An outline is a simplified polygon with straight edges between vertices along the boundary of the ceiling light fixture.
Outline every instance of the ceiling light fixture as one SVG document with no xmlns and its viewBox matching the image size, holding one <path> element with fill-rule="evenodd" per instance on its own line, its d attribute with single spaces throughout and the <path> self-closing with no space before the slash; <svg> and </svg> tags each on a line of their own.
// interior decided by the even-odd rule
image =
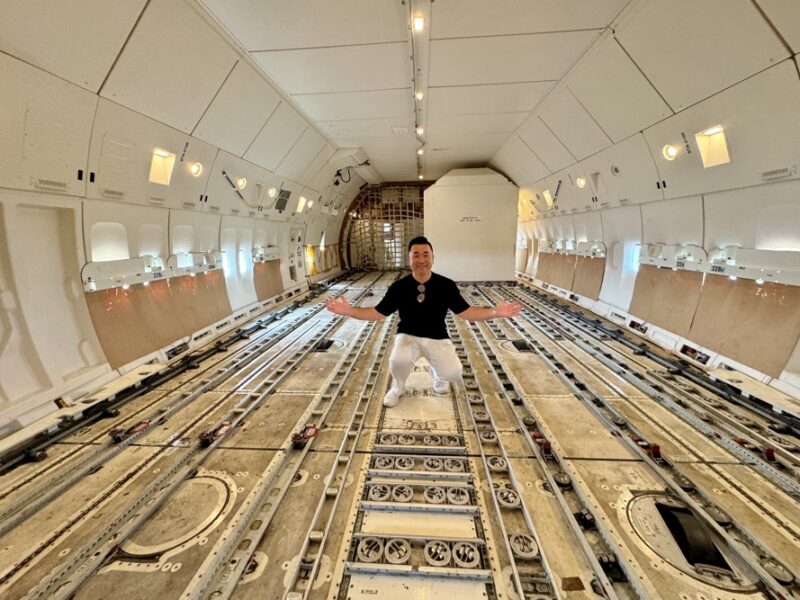
<svg viewBox="0 0 800 600">
<path fill-rule="evenodd" d="M 413 27 L 416 32 L 420 32 L 424 30 L 425 21 L 424 17 L 418 15 L 413 18 Z"/>
<path fill-rule="evenodd" d="M 583 189 L 585 187 L 586 183 L 586 179 L 583 177 L 577 177 L 576 180 L 576 184 L 579 188 Z"/>
<path fill-rule="evenodd" d="M 424 93 L 421 91 L 417 91 L 415 95 L 415 98 L 418 100 L 422 100 L 424 96 Z"/>
<path fill-rule="evenodd" d="M 236 180 L 236 187 L 241 190 L 245 188 L 247 184 L 247 179 L 243 177 L 241 177 Z"/>
<path fill-rule="evenodd" d="M 192 162 L 189 169 L 192 176 L 197 177 L 201 175 L 203 168 L 202 164 L 199 162 Z"/>
<path fill-rule="evenodd" d="M 270 198 L 275 198 L 277 194 L 277 189 L 274 187 L 270 187 L 267 193 Z"/>
<path fill-rule="evenodd" d="M 421 126 L 417 126 L 416 129 L 416 134 L 420 136 L 424 134 L 424 128 Z"/>
<path fill-rule="evenodd" d="M 422 180 L 424 179 L 424 175 L 422 173 L 418 174 L 418 180 Z"/>
<path fill-rule="evenodd" d="M 666 160 L 672 161 L 677 157 L 678 153 L 678 148 L 675 146 L 667 144 L 662 149 L 662 154 Z"/>
<path fill-rule="evenodd" d="M 420 156 L 424 154 L 424 147 L 421 147 L 417 149 L 416 153 Z"/>
</svg>

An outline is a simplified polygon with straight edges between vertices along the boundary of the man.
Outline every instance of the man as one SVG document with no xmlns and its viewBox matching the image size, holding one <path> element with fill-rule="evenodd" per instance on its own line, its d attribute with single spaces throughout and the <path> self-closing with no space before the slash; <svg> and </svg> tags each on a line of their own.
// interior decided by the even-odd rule
<svg viewBox="0 0 800 600">
<path fill-rule="evenodd" d="M 389 360 L 393 383 L 383 400 L 384 406 L 391 407 L 396 406 L 405 389 L 405 383 L 419 357 L 424 356 L 432 366 L 434 381 L 433 388 L 435 393 L 447 393 L 449 381 L 457 381 L 462 375 L 463 367 L 456 354 L 454 346 L 447 333 L 445 320 L 448 309 L 461 318 L 471 321 L 483 321 L 499 317 L 513 317 L 519 314 L 522 307 L 518 302 L 499 302 L 494 308 L 470 306 L 462 297 L 454 281 L 432 272 L 434 257 L 432 245 L 425 237 L 419 236 L 409 242 L 409 261 L 412 273 L 392 283 L 382 300 L 374 307 L 352 307 L 344 297 L 336 299 L 331 298 L 326 301 L 326 308 L 336 314 L 363 320 L 381 320 L 399 309 L 400 317 L 397 336 Z"/>
</svg>

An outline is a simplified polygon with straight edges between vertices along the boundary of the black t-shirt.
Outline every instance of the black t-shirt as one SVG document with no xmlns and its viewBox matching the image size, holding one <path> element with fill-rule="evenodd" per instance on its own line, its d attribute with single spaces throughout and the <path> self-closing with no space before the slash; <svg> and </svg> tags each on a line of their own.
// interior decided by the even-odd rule
<svg viewBox="0 0 800 600">
<path fill-rule="evenodd" d="M 432 272 L 430 279 L 425 284 L 424 300 L 419 302 L 418 282 L 410 274 L 396 281 L 391 285 L 383 299 L 375 306 L 376 310 L 387 317 L 399 309 L 400 312 L 400 322 L 398 326 L 398 333 L 433 339 L 448 339 L 445 321 L 448 308 L 458 315 L 471 306 L 463 299 L 454 281 Z"/>
</svg>

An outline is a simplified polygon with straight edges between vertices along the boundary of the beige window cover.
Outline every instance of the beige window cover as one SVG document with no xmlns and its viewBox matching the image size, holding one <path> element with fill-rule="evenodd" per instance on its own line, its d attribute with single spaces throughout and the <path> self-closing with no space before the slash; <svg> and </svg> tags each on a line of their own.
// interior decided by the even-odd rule
<svg viewBox="0 0 800 600">
<path fill-rule="evenodd" d="M 282 280 L 280 269 L 280 260 L 269 261 L 255 264 L 254 269 L 254 281 L 256 293 L 258 301 L 264 301 L 282 293 L 283 289 Z"/>
<path fill-rule="evenodd" d="M 734 281 L 724 276 L 708 275 L 705 280 L 696 314 L 688 337 L 695 342 L 774 377 L 778 377 L 785 367 L 800 337 L 800 287 L 770 283 L 758 285 L 752 280 L 738 279 Z"/>
<path fill-rule="evenodd" d="M 116 368 L 168 345 L 230 315 L 231 311 L 222 270 L 215 270 L 194 277 L 186 276 L 154 281 L 147 287 L 140 284 L 131 286 L 128 290 L 118 288 L 85 294 L 88 307 L 101 346 L 111 367 Z"/>
<path fill-rule="evenodd" d="M 576 261 L 575 272 L 572 287 L 572 291 L 580 295 L 594 300 L 598 299 L 603 280 L 606 262 L 605 258 L 578 256 Z"/>
<path fill-rule="evenodd" d="M 688 338 L 694 314 L 700 298 L 703 279 L 703 273 L 683 270 L 674 271 L 649 265 L 641 265 L 636 277 L 633 296 L 628 312 L 641 320 Z"/>
</svg>

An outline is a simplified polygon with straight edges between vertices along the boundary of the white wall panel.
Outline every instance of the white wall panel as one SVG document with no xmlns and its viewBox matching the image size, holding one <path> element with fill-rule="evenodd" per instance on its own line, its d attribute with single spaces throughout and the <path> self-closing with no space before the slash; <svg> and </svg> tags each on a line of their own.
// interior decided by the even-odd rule
<svg viewBox="0 0 800 600">
<path fill-rule="evenodd" d="M 517 132 L 519 136 L 544 164 L 552 172 L 560 170 L 576 162 L 575 158 L 537 116 L 523 123 Z"/>
<path fill-rule="evenodd" d="M 658 243 L 670 245 L 682 245 L 689 244 L 702 246 L 704 233 L 703 206 L 702 197 L 696 196 L 673 200 L 649 203 L 641 206 L 643 229 L 643 243 Z"/>
<path fill-rule="evenodd" d="M 791 47 L 794 53 L 800 52 L 800 3 L 794 1 L 780 0 L 757 0 L 757 2 L 772 23 Z"/>
<path fill-rule="evenodd" d="M 54 192 L 82 196 L 85 192 L 86 172 L 86 157 L 97 98 L 92 94 L 20 61 L 0 53 L 0 161 L 0 187 Z M 84 170 L 83 180 L 78 180 L 78 170 Z"/>
<path fill-rule="evenodd" d="M 656 183 L 659 177 L 648 146 L 641 134 L 637 134 L 581 162 L 580 165 L 588 178 L 589 187 L 598 198 L 596 205 L 602 206 L 606 204 L 617 203 L 621 200 L 637 203 L 663 199 L 662 190 L 657 187 Z"/>
<path fill-rule="evenodd" d="M 705 195 L 706 231 L 706 250 L 730 245 L 767 250 L 800 250 L 800 181 L 795 180 L 737 190 L 733 190 Z"/>
<path fill-rule="evenodd" d="M 202 208 L 201 196 L 205 191 L 217 150 L 213 146 L 109 101 L 101 99 L 96 114 L 89 157 L 89 172 L 95 174 L 95 181 L 87 183 L 87 194 L 89 198 L 166 207 L 198 210 Z M 157 147 L 177 155 L 169 186 L 148 182 L 153 151 Z M 191 163 L 200 162 L 204 169 L 199 177 L 192 176 L 189 170 Z"/>
<path fill-rule="evenodd" d="M 544 108 L 539 111 L 539 117 L 565 146 L 574 157 L 582 159 L 599 151 L 609 146 L 612 142 L 590 115 L 567 88 L 562 88 L 549 97 Z"/>
<path fill-rule="evenodd" d="M 109 258 L 108 237 L 100 235 L 103 224 L 120 224 L 125 227 L 128 257 L 133 258 L 148 255 L 162 258 L 165 262 L 170 253 L 168 243 L 168 229 L 169 211 L 162 208 L 134 206 L 87 200 L 84 204 L 83 217 L 85 252 L 88 262 L 95 262 L 99 259 Z"/>
<path fill-rule="evenodd" d="M 169 255 L 219 251 L 219 245 L 220 215 L 183 211 L 170 211 L 169 220 L 170 233 L 169 238 Z"/>
<path fill-rule="evenodd" d="M 455 170 L 424 191 L 424 230 L 436 249 L 436 261 L 439 269 L 448 276 L 459 281 L 494 280 L 512 280 L 514 276 L 518 188 L 500 175 L 488 169 Z"/>
<path fill-rule="evenodd" d="M 428 88 L 428 116 L 466 114 L 509 113 L 530 111 L 544 96 L 552 87 L 552 82 L 526 82 L 491 85 L 477 85 Z"/>
<path fill-rule="evenodd" d="M 244 158 L 274 172 L 278 166 L 306 129 L 308 125 L 304 118 L 287 103 L 283 102 L 279 105 L 246 152 Z"/>
<path fill-rule="evenodd" d="M 236 65 L 195 128 L 193 135 L 238 156 L 243 154 L 279 103 L 280 98 L 276 91 L 257 73 L 249 65 L 240 61 Z"/>
<path fill-rule="evenodd" d="M 325 178 L 324 185 L 320 186 L 312 183 L 330 158 L 335 153 L 335 148 L 328 144 L 324 144 L 323 148 L 320 150 L 316 156 L 308 165 L 300 175 L 299 179 L 301 183 L 306 183 L 316 190 L 323 191 L 327 185 L 331 183 L 332 178 Z"/>
<path fill-rule="evenodd" d="M 793 61 L 786 61 L 751 78 L 648 129 L 644 133 L 662 178 L 667 182 L 666 197 L 677 197 L 759 184 L 762 180 L 762 172 L 800 164 L 800 111 L 796 110 L 800 102 L 800 81 Z M 730 163 L 704 169 L 695 139 L 695 134 L 715 125 L 722 125 L 726 133 Z M 680 152 L 675 160 L 667 161 L 662 156 L 662 149 L 666 143 L 676 145 Z"/>
<path fill-rule="evenodd" d="M 575 231 L 575 241 L 600 241 L 604 239 L 603 232 L 602 220 L 600 212 L 590 212 L 572 215 Z"/>
<path fill-rule="evenodd" d="M 617 142 L 674 113 L 670 109 L 612 36 L 608 36 L 600 43 L 595 45 L 588 55 L 570 75 L 568 87 L 586 109 L 613 141 Z"/>
<path fill-rule="evenodd" d="M 751 1 L 743 0 L 677 0 L 669 2 L 649 0 L 630 13 L 629 18 L 616 29 L 616 34 L 622 45 L 674 110 L 681 110 L 790 56 Z"/>
<path fill-rule="evenodd" d="M 79 270 L 84 261 L 81 239 L 80 213 L 73 200 L 50 195 L 25 193 L 4 190 L 0 192 L 0 338 L 0 436 L 54 410 L 53 398 L 68 395 L 70 391 L 109 371 L 93 329 L 82 293 Z"/>
<path fill-rule="evenodd" d="M 556 240 L 575 240 L 575 235 L 574 224 L 570 216 L 556 216 L 551 219 L 553 235 L 554 235 Z"/>
<path fill-rule="evenodd" d="M 489 84 L 556 80 L 565 73 L 580 53 L 599 35 L 591 31 L 571 31 L 567 32 L 508 36 L 498 36 L 452 39 L 432 39 L 430 43 L 429 74 L 429 86 L 453 86 L 475 84 Z"/>
<path fill-rule="evenodd" d="M 223 253 L 223 267 L 228 295 L 233 312 L 257 301 L 253 278 L 253 260 L 252 253 L 254 224 L 252 220 L 235 217 L 225 216 L 221 219 L 220 230 L 220 248 Z"/>
<path fill-rule="evenodd" d="M 638 266 L 638 246 L 641 242 L 642 229 L 639 206 L 619 208 L 603 211 L 601 215 L 603 226 L 604 241 L 607 253 L 606 266 L 599 300 L 627 312 L 631 300 Z"/>
<path fill-rule="evenodd" d="M 259 62 L 274 81 L 289 94 L 304 94 L 343 91 L 359 91 L 381 89 L 403 88 L 408 86 L 408 45 L 405 41 L 399 42 L 292 50 L 278 50 L 263 52 L 253 52 L 252 56 Z"/>
<path fill-rule="evenodd" d="M 187 133 L 193 130 L 238 59 L 235 51 L 203 19 L 189 3 L 170 0 L 151 0 L 100 91 L 100 95 Z"/>
<path fill-rule="evenodd" d="M 267 192 L 270 187 L 280 188 L 283 178 L 247 161 L 220 150 L 215 161 L 210 170 L 206 192 L 207 200 L 203 205 L 203 211 L 214 214 L 246 216 L 253 216 L 266 214 L 258 209 L 262 206 L 270 206 L 272 199 L 267 198 Z M 237 192 L 225 176 L 223 172 L 235 183 L 241 178 L 247 179 L 245 187 Z"/>
<path fill-rule="evenodd" d="M 4 16 L 0 20 L 0 50 L 23 60 L 93 92 L 97 92 L 129 34 L 145 4 L 145 0 L 72 0 L 68 2 L 31 2 L 27 0 L 4 0 L 2 7 Z"/>
<path fill-rule="evenodd" d="M 276 169 L 276 172 L 292 179 L 300 181 L 303 172 L 318 155 L 325 145 L 325 142 L 321 135 L 314 129 L 309 126 L 304 132 L 299 139 Z"/>
<path fill-rule="evenodd" d="M 588 176 L 579 164 L 578 164 L 547 177 L 541 183 L 543 188 L 549 190 L 553 196 L 555 206 L 561 211 L 584 210 L 593 204 L 591 198 L 594 194 Z M 583 179 L 584 188 L 578 186 L 579 177 Z"/>
</svg>

